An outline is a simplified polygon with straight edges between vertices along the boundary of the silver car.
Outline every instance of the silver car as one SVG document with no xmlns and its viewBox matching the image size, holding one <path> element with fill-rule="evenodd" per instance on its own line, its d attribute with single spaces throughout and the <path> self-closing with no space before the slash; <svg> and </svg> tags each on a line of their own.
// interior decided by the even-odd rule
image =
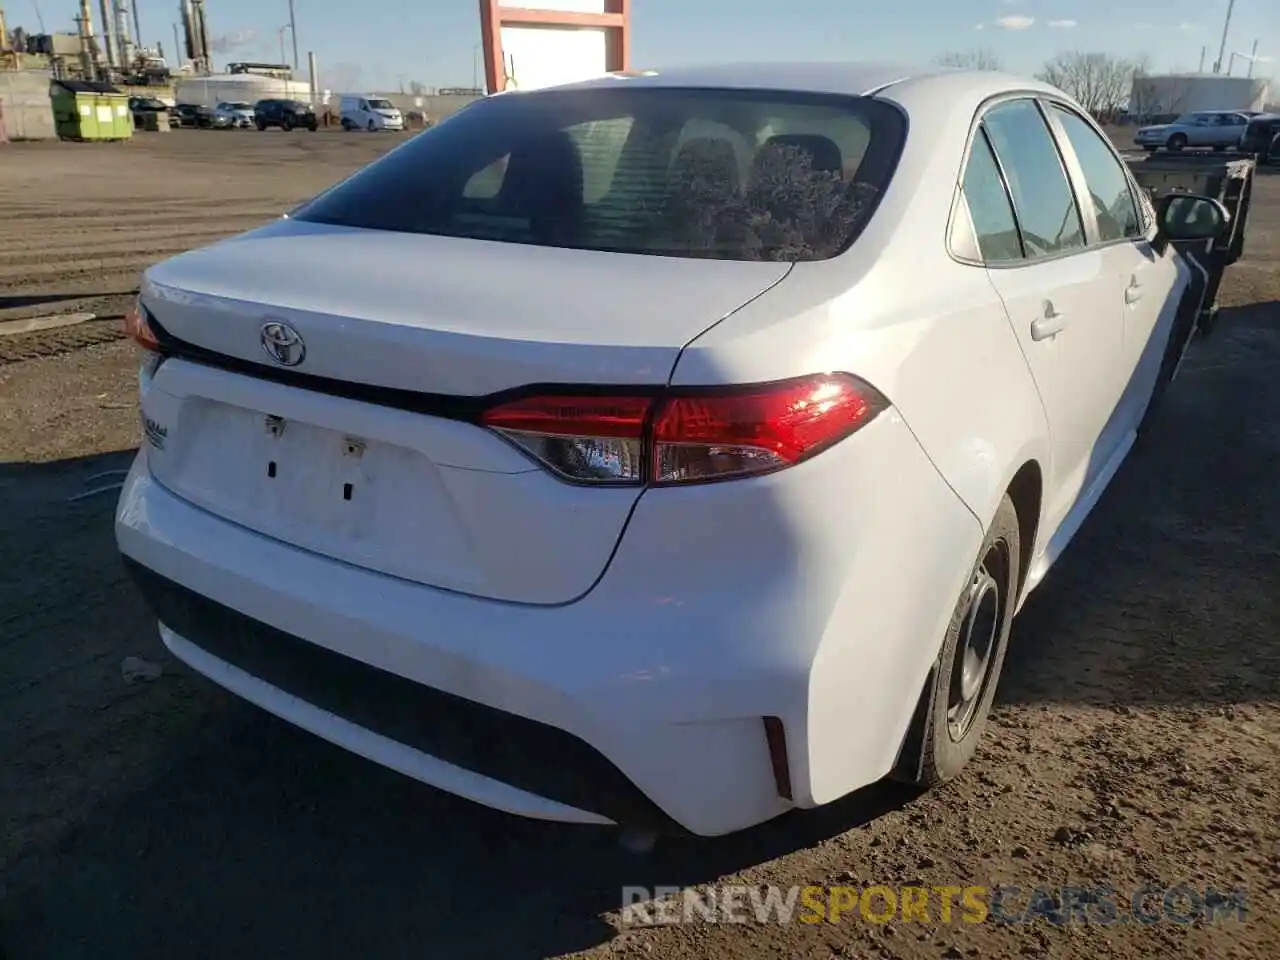
<svg viewBox="0 0 1280 960">
<path fill-rule="evenodd" d="M 254 125 L 254 110 L 252 105 L 246 102 L 220 102 L 214 110 L 214 116 L 221 121 L 218 125 L 230 128 L 247 129 Z"/>
<path fill-rule="evenodd" d="M 1187 147 L 1208 147 L 1218 151 L 1237 148 L 1245 132 L 1249 119 L 1249 114 L 1239 111 L 1200 111 L 1183 115 L 1170 124 L 1141 127 L 1135 134 L 1135 143 L 1150 153 L 1164 147 L 1172 151 L 1179 151 Z"/>
</svg>

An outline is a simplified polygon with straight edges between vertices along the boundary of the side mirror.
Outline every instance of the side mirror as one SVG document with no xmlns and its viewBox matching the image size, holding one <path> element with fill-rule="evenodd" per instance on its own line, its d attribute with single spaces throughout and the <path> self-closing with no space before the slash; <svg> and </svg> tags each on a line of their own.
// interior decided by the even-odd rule
<svg viewBox="0 0 1280 960">
<path fill-rule="evenodd" d="M 1157 236 L 1162 245 L 1170 242 L 1215 240 L 1227 233 L 1231 220 L 1230 213 L 1222 203 L 1213 197 L 1174 193 L 1161 198 L 1156 204 Z"/>
</svg>

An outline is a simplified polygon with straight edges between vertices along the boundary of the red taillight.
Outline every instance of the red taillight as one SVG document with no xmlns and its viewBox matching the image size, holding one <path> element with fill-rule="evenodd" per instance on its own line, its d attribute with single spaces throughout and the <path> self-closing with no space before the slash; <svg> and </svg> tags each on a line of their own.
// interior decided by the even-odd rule
<svg viewBox="0 0 1280 960">
<path fill-rule="evenodd" d="M 487 411 L 481 420 L 485 425 L 496 430 L 562 477 L 579 482 L 604 483 L 637 483 L 643 480 L 643 436 L 646 416 L 652 403 L 652 398 L 603 396 L 535 396 L 506 403 Z"/>
<path fill-rule="evenodd" d="M 127 335 L 143 348 L 154 352 L 159 351 L 160 346 L 148 322 L 146 312 L 139 300 L 135 300 L 125 316 L 124 327 Z"/>
<path fill-rule="evenodd" d="M 672 391 L 661 397 L 548 395 L 526 398 L 497 406 L 484 414 L 483 423 L 496 430 L 564 478 L 585 483 L 685 483 L 748 476 L 790 466 L 834 444 L 874 418 L 888 403 L 872 387 L 847 374 L 826 374 L 746 388 Z"/>
<path fill-rule="evenodd" d="M 599 396 L 536 396 L 501 405 L 486 412 L 483 418 L 485 425 L 498 429 L 555 435 L 629 438 L 640 439 L 651 398 Z"/>
<path fill-rule="evenodd" d="M 731 393 L 670 397 L 665 401 L 653 425 L 654 463 L 653 481 L 662 483 L 725 478 L 785 467 L 795 463 L 844 438 L 872 417 L 881 407 L 879 395 L 859 381 L 845 375 L 823 375 Z"/>
</svg>

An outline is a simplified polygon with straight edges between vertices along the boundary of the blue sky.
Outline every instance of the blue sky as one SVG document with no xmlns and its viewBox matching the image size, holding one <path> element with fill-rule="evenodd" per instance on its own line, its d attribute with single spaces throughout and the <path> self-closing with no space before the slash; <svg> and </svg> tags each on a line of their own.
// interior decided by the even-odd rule
<svg viewBox="0 0 1280 960">
<path fill-rule="evenodd" d="M 1147 54 L 1156 69 L 1196 70 L 1202 45 L 1209 47 L 1205 68 L 1210 69 L 1220 41 L 1227 0 L 888 0 L 878 3 L 833 0 L 633 0 L 633 58 L 637 67 L 658 67 L 696 62 L 753 59 L 886 59 L 923 62 L 947 51 L 986 47 L 1014 72 L 1032 73 L 1055 52 L 1068 49 L 1101 50 L 1128 56 Z M 394 89 L 415 80 L 429 86 L 471 86 L 478 33 L 478 0 L 295 0 L 301 56 L 315 50 L 323 85 L 337 90 Z M 205 0 L 219 65 L 229 59 L 279 59 L 279 28 L 288 22 L 288 0 Z M 1271 55 L 1273 62 L 1257 64 L 1255 75 L 1280 75 L 1280 0 L 1237 0 L 1226 50 L 1247 53 L 1258 38 L 1260 55 Z M 38 4 L 49 29 L 72 29 L 76 0 L 3 0 L 10 26 L 36 27 L 33 7 Z M 172 24 L 178 21 L 178 0 L 137 0 L 145 43 L 163 42 L 168 54 L 173 46 Z M 733 32 L 722 37 L 720 24 L 730 15 L 737 17 Z M 1235 73 L 1242 76 L 1248 64 L 1237 59 Z M 99 3 L 91 2 L 96 21 Z"/>
</svg>

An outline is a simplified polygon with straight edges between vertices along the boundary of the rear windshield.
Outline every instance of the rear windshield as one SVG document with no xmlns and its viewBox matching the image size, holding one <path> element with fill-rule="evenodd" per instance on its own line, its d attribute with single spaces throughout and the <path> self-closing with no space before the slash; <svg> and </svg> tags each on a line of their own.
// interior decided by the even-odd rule
<svg viewBox="0 0 1280 960">
<path fill-rule="evenodd" d="M 865 224 L 897 164 L 907 122 L 894 106 L 873 99 L 743 91 L 614 88 L 504 94 L 480 101 L 411 140 L 297 211 L 295 219 L 334 225 L 571 248 L 702 258 L 793 261 L 827 259 L 845 250 Z"/>
</svg>

